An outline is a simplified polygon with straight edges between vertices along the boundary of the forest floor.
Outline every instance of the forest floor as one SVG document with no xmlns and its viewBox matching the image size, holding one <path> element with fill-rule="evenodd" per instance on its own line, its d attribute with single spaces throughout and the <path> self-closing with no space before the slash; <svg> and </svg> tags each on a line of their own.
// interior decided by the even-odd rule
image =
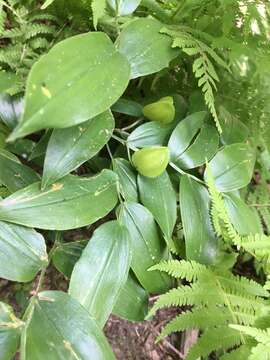
<svg viewBox="0 0 270 360">
<path fill-rule="evenodd" d="M 181 358 L 180 347 L 180 336 L 173 335 L 158 343 L 154 342 L 159 334 L 163 326 L 179 312 L 179 309 L 171 309 L 159 311 L 153 319 L 141 322 L 130 322 L 112 315 L 109 319 L 105 327 L 105 332 L 108 339 L 118 360 L 172 360 Z M 29 284 L 23 284 L 13 283 L 6 280 L 0 280 L 0 300 L 8 303 L 13 307 L 15 312 L 18 316 L 22 315 L 25 306 L 32 290 Z M 53 267 L 49 267 L 47 271 L 43 289 L 52 290 L 60 290 L 67 291 L 68 281 L 58 272 Z M 18 354 L 14 359 L 19 360 Z"/>
</svg>

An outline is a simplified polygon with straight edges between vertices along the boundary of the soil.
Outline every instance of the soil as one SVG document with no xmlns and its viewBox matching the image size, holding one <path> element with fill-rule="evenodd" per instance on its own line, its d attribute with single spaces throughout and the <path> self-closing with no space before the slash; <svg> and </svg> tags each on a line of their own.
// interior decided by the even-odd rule
<svg viewBox="0 0 270 360">
<path fill-rule="evenodd" d="M 171 309 L 159 311 L 155 317 L 149 321 L 137 322 L 130 322 L 115 316 L 110 317 L 105 327 L 105 333 L 114 351 L 117 360 L 169 360 L 180 359 L 180 348 L 181 340 L 179 335 L 173 335 L 158 343 L 155 341 L 163 326 L 179 312 L 179 309 Z M 31 292 L 36 286 L 37 279 L 31 286 L 27 284 L 25 285 L 13 283 L 6 280 L 0 280 L 0 300 L 9 303 L 13 308 L 17 316 L 21 316 L 24 307 Z M 57 272 L 53 267 L 49 267 L 46 274 L 43 289 L 58 290 L 67 291 L 68 283 L 64 276 Z M 14 360 L 20 360 L 19 354 L 17 354 Z"/>
</svg>

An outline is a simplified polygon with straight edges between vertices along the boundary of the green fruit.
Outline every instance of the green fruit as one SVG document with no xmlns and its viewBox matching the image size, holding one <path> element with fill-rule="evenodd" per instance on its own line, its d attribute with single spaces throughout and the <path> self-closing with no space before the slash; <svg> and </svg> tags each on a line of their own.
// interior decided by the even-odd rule
<svg viewBox="0 0 270 360">
<path fill-rule="evenodd" d="M 161 98 L 159 101 L 146 105 L 143 109 L 143 113 L 146 118 L 152 121 L 155 121 L 160 123 L 161 124 L 165 125 L 170 123 L 174 120 L 175 114 L 175 109 L 173 99 L 171 96 Z"/>
<path fill-rule="evenodd" d="M 168 166 L 170 156 L 169 155 L 169 151 L 168 147 L 148 147 L 137 151 L 133 154 L 132 159 L 133 164 L 137 169 L 140 174 L 144 176 L 153 178 L 158 176 L 162 174 L 166 170 L 167 164 Z"/>
</svg>

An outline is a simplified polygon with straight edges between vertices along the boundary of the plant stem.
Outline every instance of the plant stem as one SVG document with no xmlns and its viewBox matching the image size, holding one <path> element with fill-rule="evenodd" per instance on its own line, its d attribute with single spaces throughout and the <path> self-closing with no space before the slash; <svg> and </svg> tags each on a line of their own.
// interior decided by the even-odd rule
<svg viewBox="0 0 270 360">
<path fill-rule="evenodd" d="M 175 169 L 176 171 L 182 175 L 185 175 L 202 184 L 205 185 L 205 184 L 202 180 L 191 174 L 187 173 L 181 169 L 176 165 L 173 163 L 171 162 L 169 163 L 171 167 Z"/>
<path fill-rule="evenodd" d="M 113 134 L 112 137 L 114 139 L 121 143 L 122 145 L 126 145 L 126 141 L 123 139 L 122 139 L 119 137 Z"/>
<path fill-rule="evenodd" d="M 61 232 L 57 231 L 56 233 L 55 231 L 55 240 L 53 245 L 48 255 L 48 262 L 46 266 L 46 267 L 43 268 L 40 274 L 40 275 L 37 286 L 34 292 L 34 297 L 37 296 L 38 292 L 41 290 L 45 276 L 47 269 L 49 265 L 54 252 L 56 248 L 59 244 L 61 241 Z"/>
<path fill-rule="evenodd" d="M 160 20 L 166 23 L 171 23 L 171 13 L 164 9 L 154 0 L 142 0 L 141 5 L 145 7 L 152 12 L 153 15 Z"/>
</svg>

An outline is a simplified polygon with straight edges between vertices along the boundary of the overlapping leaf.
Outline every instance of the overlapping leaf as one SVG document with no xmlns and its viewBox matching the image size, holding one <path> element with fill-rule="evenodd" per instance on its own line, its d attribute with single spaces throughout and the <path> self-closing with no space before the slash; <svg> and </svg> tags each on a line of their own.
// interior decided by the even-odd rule
<svg viewBox="0 0 270 360">
<path fill-rule="evenodd" d="M 38 294 L 38 298 L 30 304 L 25 317 L 27 326 L 24 328 L 21 349 L 21 360 L 48 360 L 48 353 L 51 360 L 63 359 L 68 360 L 85 360 L 94 359 L 111 360 L 115 359 L 112 351 L 104 335 L 94 319 L 89 314 L 78 302 L 67 294 L 59 291 L 46 291 Z"/>
<path fill-rule="evenodd" d="M 113 209 L 117 202 L 117 194 L 116 187 L 117 177 L 111 170 L 104 170 L 99 175 L 92 177 L 78 177 L 70 175 L 65 177 L 59 182 L 44 190 L 40 190 L 40 182 L 35 183 L 25 188 L 14 193 L 0 202 L 0 220 L 3 220 L 31 227 L 54 230 L 63 230 L 82 227 L 92 223 L 104 216 Z"/>
<path fill-rule="evenodd" d="M 42 187 L 44 188 L 66 175 L 97 154 L 102 147 L 107 143 L 111 136 L 114 128 L 114 119 L 109 110 L 88 121 L 76 126 L 63 129 L 55 129 L 52 134 L 49 141 L 45 158 L 42 182 Z"/>
<path fill-rule="evenodd" d="M 151 267 L 162 260 L 168 258 L 168 252 L 165 245 L 160 238 L 156 224 L 152 215 L 145 207 L 139 204 L 130 202 L 122 204 L 119 211 L 119 219 L 127 228 L 130 234 L 131 242 L 132 256 L 131 267 L 139 281 L 148 292 L 158 293 L 167 289 L 170 287 L 170 280 L 165 276 L 157 271 L 151 272 L 146 271 Z"/>
<path fill-rule="evenodd" d="M 163 26 L 160 22 L 154 19 L 146 18 L 141 18 L 131 22 L 123 29 L 117 41 L 117 46 L 120 52 L 126 56 L 131 66 L 131 79 L 157 72 L 169 65 L 170 61 L 178 55 L 179 51 L 171 48 L 171 40 L 169 36 L 160 33 L 160 31 Z"/>
<path fill-rule="evenodd" d="M 28 79 L 25 98 L 25 109 L 22 119 L 12 134 L 9 140 L 15 139 L 45 128 L 63 128 L 79 124 L 107 110 L 123 93 L 128 83 L 130 72 L 129 65 L 125 57 L 116 51 L 111 41 L 104 33 L 92 32 L 71 37 L 57 44 L 33 66 Z"/>
<path fill-rule="evenodd" d="M 103 327 L 111 312 L 117 300 L 120 291 L 127 280 L 131 257 L 129 233 L 125 227 L 120 225 L 117 221 L 111 221 L 100 226 L 94 233 L 90 241 L 84 250 L 80 259 L 76 264 L 72 273 L 69 290 L 70 295 L 81 303 L 97 321 L 100 326 Z"/>
</svg>

